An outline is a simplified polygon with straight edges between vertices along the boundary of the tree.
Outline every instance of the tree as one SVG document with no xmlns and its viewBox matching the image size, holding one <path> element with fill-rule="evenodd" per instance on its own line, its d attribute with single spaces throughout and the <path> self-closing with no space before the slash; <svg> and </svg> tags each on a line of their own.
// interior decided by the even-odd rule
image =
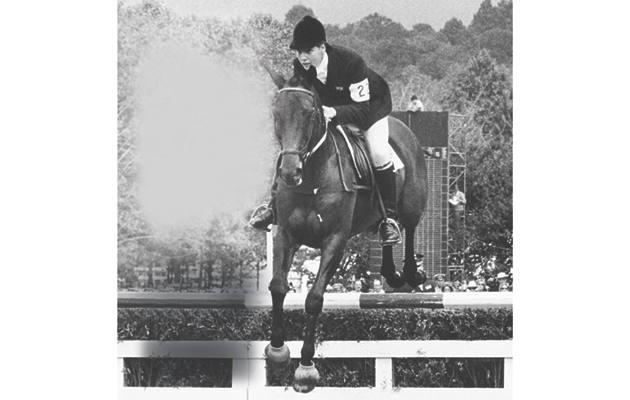
<svg viewBox="0 0 630 400">
<path fill-rule="evenodd" d="M 470 37 L 470 36 L 461 20 L 456 18 L 452 18 L 446 22 L 444 27 L 439 31 L 439 34 L 445 41 L 454 46 L 464 44 Z"/>
<path fill-rule="evenodd" d="M 468 237 L 499 246 L 511 247 L 512 227 L 512 171 L 513 149 L 512 126 L 512 94 L 511 79 L 506 70 L 499 67 L 486 51 L 481 51 L 469 64 L 466 68 L 455 76 L 443 105 L 452 112 L 461 115 L 462 121 L 458 126 L 454 126 L 451 135 L 452 144 L 466 153 L 467 179 L 466 195 L 467 199 L 466 229 Z"/>
<path fill-rule="evenodd" d="M 294 5 L 285 15 L 285 24 L 287 24 L 291 27 L 294 27 L 304 16 L 308 15 L 312 17 L 317 18 L 316 17 L 312 9 L 303 5 Z"/>
<path fill-rule="evenodd" d="M 481 4 L 470 25 L 470 30 L 476 34 L 480 34 L 493 29 L 500 29 L 512 31 L 512 1 L 502 1 L 495 7 L 493 7 L 490 0 L 484 0 Z"/>
<path fill-rule="evenodd" d="M 413 47 L 407 45 L 406 41 L 402 41 L 394 39 L 386 39 L 379 42 L 373 48 L 373 50 L 369 53 L 370 67 L 375 70 L 387 80 L 394 80 L 402 70 L 401 66 L 410 65 L 415 64 L 417 55 Z"/>
<path fill-rule="evenodd" d="M 353 34 L 369 43 L 372 43 L 380 41 L 384 39 L 391 40 L 403 40 L 409 37 L 409 32 L 405 29 L 403 25 L 377 13 L 373 13 L 363 18 L 357 23 Z"/>
<path fill-rule="evenodd" d="M 480 49 L 486 49 L 491 57 L 501 64 L 512 65 L 513 55 L 513 42 L 512 31 L 498 28 L 485 31 L 476 37 L 476 40 Z"/>
<path fill-rule="evenodd" d="M 459 112 L 469 109 L 474 105 L 474 120 L 481 127 L 484 134 L 512 136 L 512 95 L 511 78 L 505 69 L 501 69 L 487 51 L 483 50 L 471 60 L 466 70 L 456 76 L 450 91 L 445 100 L 449 109 Z"/>
<path fill-rule="evenodd" d="M 478 48 L 488 50 L 491 57 L 495 58 L 497 62 L 509 65 L 512 63 L 512 1 L 500 1 L 495 8 L 491 5 L 490 0 L 486 0 L 480 6 L 479 10 L 474 16 L 469 29 L 474 33 Z"/>
<path fill-rule="evenodd" d="M 251 17 L 248 21 L 247 39 L 250 45 L 254 50 L 259 60 L 276 71 L 286 76 L 292 74 L 291 62 L 293 58 L 292 52 L 289 48 L 292 36 L 292 26 L 278 22 L 269 15 L 262 15 L 258 14 Z"/>
<path fill-rule="evenodd" d="M 412 26 L 412 34 L 417 35 L 423 36 L 427 36 L 434 35 L 436 32 L 433 27 L 429 24 L 425 23 L 419 23 Z"/>
</svg>

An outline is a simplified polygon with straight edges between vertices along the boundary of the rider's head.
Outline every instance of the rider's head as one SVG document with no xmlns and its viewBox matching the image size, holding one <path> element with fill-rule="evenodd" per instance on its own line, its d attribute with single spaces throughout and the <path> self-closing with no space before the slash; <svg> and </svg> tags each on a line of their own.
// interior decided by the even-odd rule
<svg viewBox="0 0 630 400">
<path fill-rule="evenodd" d="M 318 67 L 322 61 L 326 50 L 325 48 L 326 36 L 324 27 L 320 21 L 312 17 L 307 15 L 295 25 L 293 36 L 293 40 L 289 47 L 296 52 L 296 57 L 305 69 L 309 69 L 311 65 Z"/>
</svg>

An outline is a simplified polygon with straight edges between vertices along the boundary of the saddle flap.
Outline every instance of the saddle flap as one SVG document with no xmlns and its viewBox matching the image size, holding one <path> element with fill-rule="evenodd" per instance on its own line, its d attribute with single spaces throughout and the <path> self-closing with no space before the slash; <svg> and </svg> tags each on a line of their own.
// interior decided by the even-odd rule
<svg viewBox="0 0 630 400">
<path fill-rule="evenodd" d="M 359 182 L 357 184 L 371 188 L 372 182 L 371 176 L 372 172 L 371 164 L 369 156 L 369 150 L 366 139 L 363 132 L 355 125 L 350 124 L 343 126 L 346 140 L 349 147 L 351 156 L 353 159 L 353 164 L 357 173 Z M 388 150 L 392 156 L 394 171 L 404 168 L 404 164 L 400 158 L 388 142 Z"/>
</svg>

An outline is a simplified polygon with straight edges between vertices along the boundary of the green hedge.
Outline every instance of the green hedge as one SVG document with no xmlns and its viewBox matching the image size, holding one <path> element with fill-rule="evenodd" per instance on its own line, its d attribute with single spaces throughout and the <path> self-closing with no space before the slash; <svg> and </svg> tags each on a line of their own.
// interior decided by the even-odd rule
<svg viewBox="0 0 630 400">
<path fill-rule="evenodd" d="M 348 340 L 512 340 L 512 309 L 498 309 L 426 310 L 421 309 L 391 310 L 327 311 L 321 314 L 317 336 L 319 341 Z M 175 309 L 118 309 L 118 340 L 154 340 L 167 341 L 190 340 L 240 340 L 263 341 L 270 340 L 271 311 Z M 401 387 L 503 387 L 503 359 L 398 358 L 393 361 L 395 385 Z M 212 360 L 161 358 L 125 360 L 126 386 L 211 387 L 231 387 L 231 360 Z M 322 386 L 353 387 L 374 387 L 374 359 L 337 359 L 327 358 L 314 360 L 320 373 Z M 302 340 L 305 323 L 304 310 L 285 310 L 285 326 L 286 340 Z M 287 371 L 268 375 L 268 383 L 273 386 L 291 386 L 298 359 L 294 359 Z"/>
<path fill-rule="evenodd" d="M 498 309 L 427 310 L 421 309 L 387 310 L 325 311 L 320 315 L 318 327 L 318 341 L 339 340 L 512 340 L 512 308 Z M 270 311 L 235 310 L 171 309 L 130 309 L 118 309 L 118 340 L 250 340 L 254 341 L 269 340 L 272 319 Z M 306 318 L 304 310 L 285 310 L 284 315 L 286 340 L 302 340 Z"/>
</svg>

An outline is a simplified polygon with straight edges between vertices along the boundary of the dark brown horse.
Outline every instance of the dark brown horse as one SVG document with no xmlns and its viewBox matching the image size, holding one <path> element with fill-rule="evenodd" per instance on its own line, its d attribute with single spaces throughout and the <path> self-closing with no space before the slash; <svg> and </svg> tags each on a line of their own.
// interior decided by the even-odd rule
<svg viewBox="0 0 630 400">
<path fill-rule="evenodd" d="M 283 303 L 289 288 L 287 277 L 295 253 L 301 245 L 321 249 L 321 262 L 312 288 L 306 298 L 307 323 L 299 368 L 295 372 L 294 389 L 299 392 L 311 392 L 320 378 L 313 364 L 316 324 L 323 307 L 325 289 L 339 266 L 346 245 L 350 237 L 367 230 L 382 220 L 382 214 L 372 194 L 366 190 L 355 190 L 352 183 L 355 172 L 346 142 L 339 134 L 328 130 L 324 119 L 320 100 L 316 92 L 295 76 L 287 83 L 283 77 L 270 71 L 273 79 L 280 90 L 274 106 L 275 132 L 282 149 L 276 198 L 277 212 L 277 228 L 273 248 L 273 277 L 269 286 L 272 297 L 273 318 L 271 340 L 265 351 L 267 363 L 271 368 L 287 366 L 290 362 L 290 353 L 284 342 L 283 319 Z M 401 287 L 406 281 L 411 286 L 422 284 L 427 276 L 417 270 L 414 255 L 414 231 L 425 209 L 427 198 L 427 180 L 426 165 L 417 138 L 400 120 L 389 117 L 390 143 L 405 165 L 397 171 L 398 209 L 399 221 L 406 232 L 404 274 L 396 271 L 391 246 L 383 247 L 383 259 L 381 273 L 391 287 Z"/>
</svg>

